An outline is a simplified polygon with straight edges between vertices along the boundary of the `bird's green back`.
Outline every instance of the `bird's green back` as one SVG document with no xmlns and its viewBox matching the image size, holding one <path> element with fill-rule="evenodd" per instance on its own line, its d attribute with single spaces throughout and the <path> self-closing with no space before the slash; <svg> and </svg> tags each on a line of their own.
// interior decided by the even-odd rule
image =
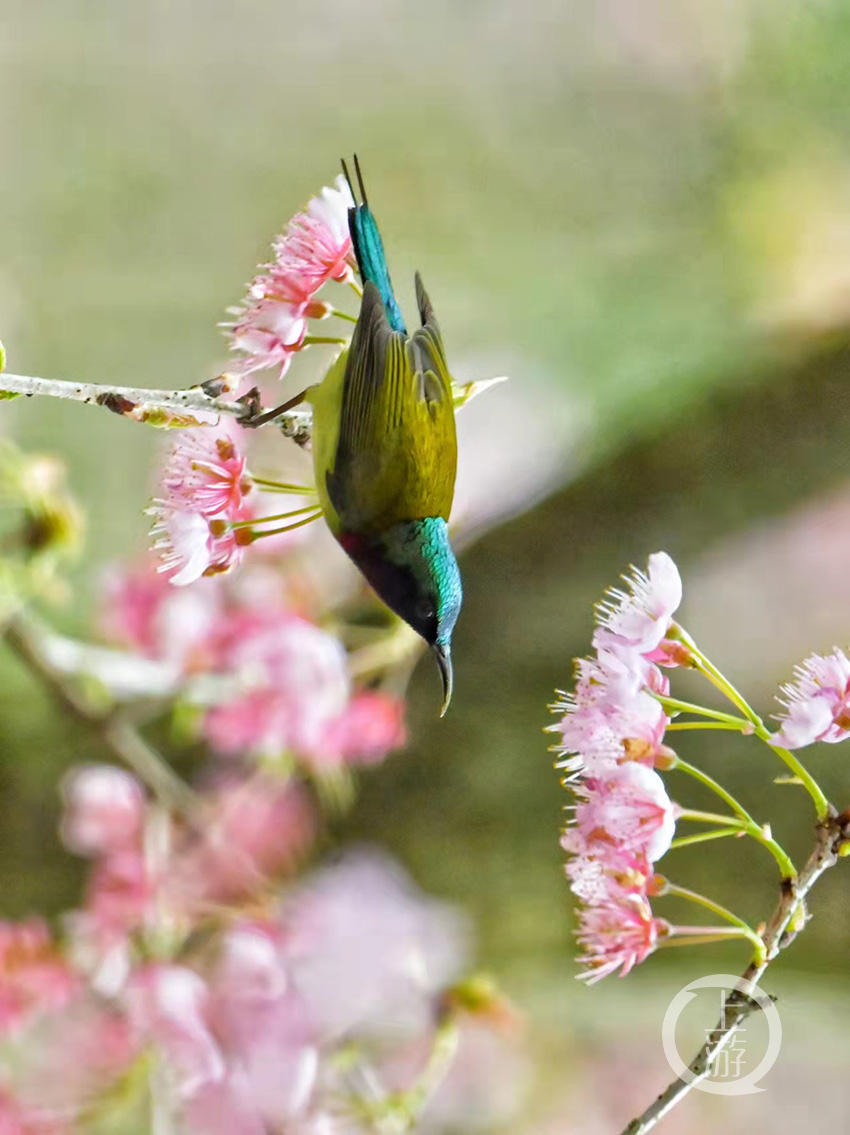
<svg viewBox="0 0 850 1135">
<path fill-rule="evenodd" d="M 379 534 L 402 522 L 430 517 L 450 517 L 457 463 L 457 443 L 450 377 L 438 327 L 428 298 L 418 277 L 416 283 L 422 326 L 410 337 L 391 328 L 379 288 L 366 281 L 360 314 L 350 348 L 340 356 L 319 388 L 310 395 L 314 410 L 314 461 L 317 488 L 330 525 L 336 533 Z"/>
</svg>

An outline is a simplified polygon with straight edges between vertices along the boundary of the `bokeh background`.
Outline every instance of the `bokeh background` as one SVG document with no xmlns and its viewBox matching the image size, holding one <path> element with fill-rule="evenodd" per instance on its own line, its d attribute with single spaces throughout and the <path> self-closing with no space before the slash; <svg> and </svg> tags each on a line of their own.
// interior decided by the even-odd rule
<svg viewBox="0 0 850 1135">
<path fill-rule="evenodd" d="M 219 373 L 227 359 L 217 324 L 286 218 L 336 173 L 339 155 L 361 154 L 403 303 L 411 304 L 413 268 L 423 271 L 460 379 L 508 373 L 512 380 L 466 410 L 467 456 L 493 470 L 485 513 L 517 513 L 467 547 L 462 562 L 468 596 L 456 639 L 457 698 L 446 721 L 434 720 L 435 676 L 423 665 L 412 686 L 410 747 L 364 779 L 358 807 L 336 827 L 337 841 L 367 838 L 392 848 L 426 890 L 464 905 L 474 916 L 481 956 L 526 1012 L 532 1089 L 506 1129 L 554 1135 L 615 1133 L 667 1082 L 659 1029 L 666 1004 L 687 978 L 743 967 L 737 948 L 659 954 L 626 981 L 588 990 L 573 981 L 570 906 L 557 839 L 564 800 L 542 730 L 554 687 L 569 682 L 571 657 L 588 649 L 593 603 L 627 566 L 664 547 L 685 575 L 684 625 L 767 714 L 776 685 L 805 653 L 850 639 L 850 12 L 843 0 L 580 0 L 449 3 L 138 0 L 6 0 L 0 11 L 0 326 L 12 371 L 136 385 L 184 386 Z M 758 1098 L 690 1100 L 664 1131 L 840 1129 L 846 1126 L 850 923 L 847 873 L 836 870 L 815 893 L 813 924 L 768 979 L 786 1022 L 784 1053 Z M 56 913 L 77 901 L 81 872 L 55 839 L 58 775 L 75 760 L 99 755 L 91 736 L 72 731 L 9 656 L 0 657 L 0 914 Z M 0 429 L 26 446 L 63 454 L 74 490 L 90 507 L 86 555 L 75 571 L 75 601 L 51 615 L 67 631 L 87 628 L 103 563 L 144 549 L 148 524 L 142 514 L 164 438 L 126 421 L 65 404 L 4 405 Z M 767 816 L 797 855 L 812 841 L 803 794 L 771 784 L 771 759 L 750 742 L 688 739 L 687 750 Z M 775 886 L 767 856 L 723 842 L 680 854 L 675 877 L 714 893 L 756 922 L 772 909 Z M 811 762 L 839 806 L 850 804 L 850 766 L 841 748 L 815 753 Z"/>
</svg>

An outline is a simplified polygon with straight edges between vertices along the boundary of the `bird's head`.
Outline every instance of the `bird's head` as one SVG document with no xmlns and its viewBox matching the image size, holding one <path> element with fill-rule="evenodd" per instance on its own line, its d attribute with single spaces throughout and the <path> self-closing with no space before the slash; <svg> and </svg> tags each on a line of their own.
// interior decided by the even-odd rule
<svg viewBox="0 0 850 1135">
<path fill-rule="evenodd" d="M 453 681 L 451 639 L 462 601 L 462 589 L 459 569 L 449 541 L 447 523 L 438 516 L 396 524 L 376 538 L 342 541 L 344 546 L 382 600 L 426 641 L 434 653 L 441 673 L 444 695 L 441 716 L 446 712 L 452 695 Z"/>
</svg>

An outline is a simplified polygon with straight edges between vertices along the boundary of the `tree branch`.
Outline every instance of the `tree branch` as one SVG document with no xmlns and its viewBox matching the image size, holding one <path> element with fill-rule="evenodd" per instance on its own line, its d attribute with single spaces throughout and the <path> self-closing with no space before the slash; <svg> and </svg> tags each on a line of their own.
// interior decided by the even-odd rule
<svg viewBox="0 0 850 1135">
<path fill-rule="evenodd" d="M 44 396 L 101 406 L 115 413 L 146 424 L 163 427 L 216 426 L 221 415 L 228 415 L 245 424 L 262 412 L 257 389 L 232 402 L 223 396 L 235 390 L 235 381 L 232 376 L 225 375 L 188 389 L 174 390 L 123 387 L 10 374 L 0 372 L 0 391 L 8 397 L 27 396 Z M 275 421 L 285 434 L 298 438 L 309 432 L 311 417 L 309 410 L 303 407 L 281 414 Z"/>
<path fill-rule="evenodd" d="M 170 810 L 191 818 L 197 810 L 197 801 L 194 792 L 141 736 L 132 724 L 115 711 L 103 712 L 93 706 L 67 679 L 66 675 L 51 662 L 46 636 L 27 615 L 17 613 L 6 624 L 2 635 L 11 649 L 48 691 L 62 708 L 79 721 L 92 728 L 117 759 L 128 766 Z"/>
<path fill-rule="evenodd" d="M 797 878 L 783 880 L 779 901 L 762 935 L 766 950 L 765 960 L 761 963 L 751 962 L 742 975 L 743 980 L 757 983 L 776 956 L 793 941 L 801 927 L 791 923 L 801 908 L 805 918 L 805 899 L 822 874 L 836 863 L 840 846 L 847 838 L 844 822 L 831 806 L 826 818 L 818 824 L 816 844 L 808 860 Z M 727 1046 L 744 1019 L 752 1010 L 752 1003 L 734 995 L 727 1001 L 723 1017 L 708 1035 L 716 1038 L 705 1043 L 689 1066 L 694 1078 L 689 1082 L 676 1078 L 643 1113 L 628 1124 L 620 1135 L 645 1135 L 685 1097 L 696 1084 L 710 1076 L 719 1053 Z"/>
</svg>

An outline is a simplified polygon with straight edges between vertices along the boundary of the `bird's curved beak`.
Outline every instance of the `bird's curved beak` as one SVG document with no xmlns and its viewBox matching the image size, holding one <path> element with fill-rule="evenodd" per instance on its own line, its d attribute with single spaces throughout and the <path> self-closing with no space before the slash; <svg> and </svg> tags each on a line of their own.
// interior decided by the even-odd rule
<svg viewBox="0 0 850 1135">
<path fill-rule="evenodd" d="M 440 671 L 443 685 L 443 701 L 440 716 L 444 716 L 450 704 L 453 688 L 453 671 L 450 646 L 439 643 L 435 643 L 432 648 Z"/>
</svg>

